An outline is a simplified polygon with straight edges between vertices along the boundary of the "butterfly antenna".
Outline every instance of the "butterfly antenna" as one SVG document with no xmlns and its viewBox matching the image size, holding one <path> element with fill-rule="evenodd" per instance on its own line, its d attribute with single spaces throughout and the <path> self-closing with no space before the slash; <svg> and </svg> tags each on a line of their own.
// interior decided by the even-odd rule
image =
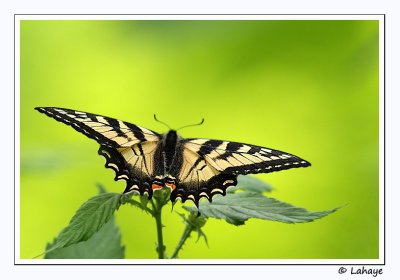
<svg viewBox="0 0 400 280">
<path fill-rule="evenodd" d="M 202 120 L 198 123 L 194 124 L 186 125 L 175 130 L 177 131 L 182 129 L 185 128 L 189 127 L 202 125 L 204 122 L 204 118 L 202 118 Z"/>
<path fill-rule="evenodd" d="M 171 130 L 170 126 L 164 122 L 159 120 L 159 118 L 158 120 L 155 113 L 154 116 L 155 121 L 159 122 L 159 123 L 163 124 L 169 128 Z"/>
</svg>

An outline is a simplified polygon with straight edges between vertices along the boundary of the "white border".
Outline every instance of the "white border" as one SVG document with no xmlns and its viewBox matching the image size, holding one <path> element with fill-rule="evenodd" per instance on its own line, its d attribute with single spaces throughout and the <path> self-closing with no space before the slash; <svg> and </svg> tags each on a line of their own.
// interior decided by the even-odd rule
<svg viewBox="0 0 400 280">
<path fill-rule="evenodd" d="M 384 222 L 384 197 L 385 193 L 384 186 L 384 116 L 384 79 L 385 75 L 384 70 L 384 15 L 236 15 L 155 15 L 54 15 L 20 15 L 15 15 L 15 50 L 15 144 L 15 202 L 15 242 L 14 260 L 15 264 L 260 264 L 269 265 L 282 264 L 286 265 L 311 264 L 315 265 L 328 264 L 341 265 L 384 264 L 384 237 L 385 233 Z M 20 202 L 19 200 L 20 194 L 20 83 L 20 20 L 379 20 L 379 186 L 379 259 L 287 259 L 283 260 L 279 259 L 222 259 L 162 260 L 134 259 L 112 260 L 76 260 L 20 259 Z"/>
<path fill-rule="evenodd" d="M 16 15 L 16 20 L 383 20 L 383 15 L 283 15 L 276 14 L 274 15 L 256 15 L 258 14 L 248 15 L 234 14 L 230 15 L 228 14 L 190 15 L 176 15 L 148 14 L 134 15 L 136 14 L 129 15 L 119 14 L 121 15 L 93 14 L 89 15 L 71 14 L 50 15 L 46 14 L 40 15 L 22 15 Z"/>
<path fill-rule="evenodd" d="M 248 265 L 370 265 L 383 264 L 383 262 L 379 262 L 374 259 L 323 259 L 325 260 L 317 259 L 270 259 L 161 259 L 115 259 L 67 259 L 63 260 L 55 259 L 20 259 L 15 264 L 63 264 L 80 265 L 85 264 L 92 265 L 96 264 L 103 265 L 111 264 L 130 265 L 148 265 L 152 264 L 163 265 L 173 264 L 188 265 L 241 265 L 239 264 Z"/>
<path fill-rule="evenodd" d="M 385 62 L 384 58 L 385 48 L 385 25 L 384 18 L 382 15 L 382 19 L 379 22 L 379 259 L 385 261 L 385 242 L 384 244 L 385 236 Z"/>
<path fill-rule="evenodd" d="M 14 221 L 15 234 L 14 245 L 14 249 L 15 263 L 18 263 L 20 252 L 20 185 L 20 35 L 20 21 L 15 18 L 14 25 L 15 26 L 14 33 L 14 65 L 15 69 L 14 76 L 14 107 L 15 112 L 14 116 L 15 120 L 15 125 L 14 129 L 15 135 L 15 147 L 14 151 L 15 159 L 15 172 L 14 199 L 14 214 L 15 212 Z"/>
</svg>

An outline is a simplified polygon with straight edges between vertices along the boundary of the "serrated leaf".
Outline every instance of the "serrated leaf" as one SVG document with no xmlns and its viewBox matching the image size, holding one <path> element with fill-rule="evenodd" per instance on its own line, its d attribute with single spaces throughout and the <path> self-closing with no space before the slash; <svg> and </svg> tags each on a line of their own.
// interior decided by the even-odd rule
<svg viewBox="0 0 400 280">
<path fill-rule="evenodd" d="M 96 183 L 96 185 L 98 189 L 100 194 L 102 193 L 106 193 L 107 191 L 105 187 L 104 188 L 103 184 L 99 183 Z"/>
<path fill-rule="evenodd" d="M 132 190 L 131 192 L 129 192 L 121 194 L 119 200 L 120 200 L 120 204 L 123 204 L 130 203 L 130 200 L 131 202 L 133 196 L 137 196 L 136 195 Z"/>
<path fill-rule="evenodd" d="M 268 184 L 261 180 L 257 178 L 252 176 L 247 176 L 241 175 L 239 176 L 238 177 L 238 181 L 237 186 L 228 188 L 227 191 L 228 193 L 232 193 L 239 189 L 242 190 L 250 192 L 254 192 L 259 193 L 268 192 L 272 191 L 272 187 Z"/>
<path fill-rule="evenodd" d="M 237 193 L 229 193 L 225 196 L 215 197 L 212 203 L 204 202 L 200 203 L 199 210 L 202 216 L 209 218 L 211 217 L 225 220 L 229 223 L 236 225 L 242 225 L 248 219 L 253 218 L 290 223 L 298 223 L 309 222 L 323 217 L 337 210 L 337 208 L 331 210 L 318 212 L 311 212 L 303 208 L 297 207 L 257 193 L 247 192 L 241 192 Z M 185 209 L 191 212 L 196 213 L 198 210 L 194 207 L 184 206 Z"/>
<path fill-rule="evenodd" d="M 66 247 L 87 240 L 95 234 L 112 216 L 114 212 L 120 205 L 120 194 L 114 193 L 102 193 L 93 197 L 83 204 L 77 211 L 71 220 L 68 226 L 61 231 L 54 244 L 48 251 Z"/>
<path fill-rule="evenodd" d="M 48 259 L 123 259 L 125 254 L 125 248 L 121 244 L 121 237 L 119 229 L 115 223 L 115 219 L 112 217 L 103 227 L 90 238 L 88 240 L 63 248 L 56 249 L 46 253 L 45 258 Z M 46 250 L 54 247 L 54 243 L 47 246 Z"/>
</svg>

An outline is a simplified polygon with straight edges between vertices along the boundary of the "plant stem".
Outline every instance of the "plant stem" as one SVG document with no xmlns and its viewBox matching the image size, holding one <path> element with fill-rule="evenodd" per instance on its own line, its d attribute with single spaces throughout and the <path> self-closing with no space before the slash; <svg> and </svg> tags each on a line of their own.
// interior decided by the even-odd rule
<svg viewBox="0 0 400 280">
<path fill-rule="evenodd" d="M 187 239 L 188 239 L 190 235 L 194 228 L 195 227 L 191 224 L 187 222 L 186 223 L 186 224 L 183 232 L 179 242 L 176 247 L 171 257 L 173 259 L 177 257 L 179 252 Z"/>
<path fill-rule="evenodd" d="M 159 200 L 158 199 L 156 203 L 154 203 L 152 199 L 151 201 L 153 209 L 153 215 L 155 219 L 156 223 L 157 233 L 157 247 L 158 257 L 159 259 L 163 259 L 165 258 L 164 254 L 165 250 L 164 242 L 163 244 L 162 223 L 161 217 L 162 211 L 162 206 L 163 206 Z"/>
</svg>

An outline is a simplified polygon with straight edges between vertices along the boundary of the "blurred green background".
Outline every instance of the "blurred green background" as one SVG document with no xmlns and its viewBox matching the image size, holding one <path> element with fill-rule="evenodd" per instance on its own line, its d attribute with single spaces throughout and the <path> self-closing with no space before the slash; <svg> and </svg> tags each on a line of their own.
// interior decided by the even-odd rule
<svg viewBox="0 0 400 280">
<path fill-rule="evenodd" d="M 334 259 L 379 258 L 378 208 L 378 21 L 115 21 L 85 21 L 23 20 L 21 24 L 21 117 L 20 258 L 31 258 L 44 251 L 45 244 L 51 241 L 68 222 L 81 204 L 97 193 L 96 182 L 103 183 L 110 192 L 123 192 L 125 181 L 114 182 L 114 171 L 104 168 L 104 158 L 97 155 L 98 144 L 66 126 L 33 110 L 37 106 L 52 106 L 70 108 L 118 118 L 163 133 L 166 128 L 153 120 L 153 113 L 173 127 L 194 123 L 205 117 L 205 125 L 182 130 L 181 136 L 238 141 L 278 149 L 300 156 L 312 163 L 313 167 L 256 175 L 276 188 L 269 196 L 314 211 L 325 210 L 348 204 L 338 212 L 315 222 L 296 225 L 250 219 L 245 226 L 236 227 L 221 220 L 210 219 L 204 228 L 209 240 L 209 249 L 202 240 L 190 239 L 180 254 L 180 258 L 193 258 Z M 125 205 L 116 214 L 128 258 L 156 258 L 156 233 L 153 219 L 135 208 Z M 181 218 L 166 207 L 163 215 L 164 231 L 167 254 L 172 252 L 183 230 Z M 178 202 L 173 211 L 183 212 Z"/>
</svg>

